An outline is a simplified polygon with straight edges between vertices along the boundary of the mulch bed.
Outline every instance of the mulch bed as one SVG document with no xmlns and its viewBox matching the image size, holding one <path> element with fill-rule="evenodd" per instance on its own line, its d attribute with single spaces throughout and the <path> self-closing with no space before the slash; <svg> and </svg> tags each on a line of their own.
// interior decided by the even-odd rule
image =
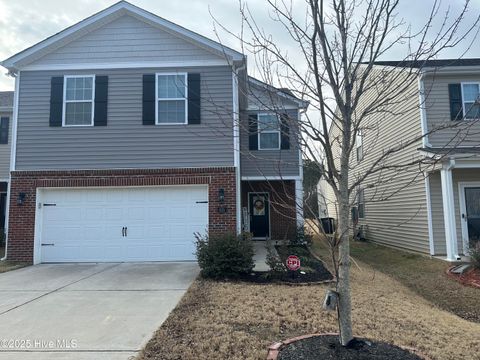
<svg viewBox="0 0 480 360">
<path fill-rule="evenodd" d="M 283 246 L 276 246 L 276 249 L 283 264 L 285 264 L 286 260 L 289 255 L 295 255 L 299 257 L 301 261 L 301 268 L 297 271 L 293 272 L 289 271 L 279 272 L 252 272 L 251 274 L 243 276 L 240 280 L 243 281 L 261 284 L 275 283 L 298 284 L 315 284 L 333 281 L 333 276 L 321 260 L 314 256 L 306 246 L 302 245 L 285 245 Z"/>
<path fill-rule="evenodd" d="M 325 360 L 369 360 L 373 359 L 380 360 L 420 360 L 424 359 L 404 349 L 390 344 L 361 339 L 357 340 L 354 345 L 348 348 L 341 346 L 336 335 L 323 335 L 305 338 L 301 340 L 293 342 L 281 348 L 277 358 L 279 360 L 316 360 L 320 359 Z"/>
<path fill-rule="evenodd" d="M 473 268 L 466 271 L 465 273 L 461 274 L 455 274 L 450 271 L 455 267 L 452 267 L 447 270 L 447 274 L 452 278 L 464 285 L 469 286 L 480 288 L 480 269 Z"/>
</svg>

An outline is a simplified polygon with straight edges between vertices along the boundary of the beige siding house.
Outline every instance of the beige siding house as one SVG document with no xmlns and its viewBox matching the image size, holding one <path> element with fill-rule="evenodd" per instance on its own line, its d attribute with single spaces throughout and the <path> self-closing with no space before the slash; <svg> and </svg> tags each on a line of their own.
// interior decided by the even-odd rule
<svg viewBox="0 0 480 360">
<path fill-rule="evenodd" d="M 352 197 L 352 205 L 360 209 L 358 224 L 362 229 L 366 238 L 377 243 L 442 257 L 450 261 L 455 261 L 468 254 L 469 249 L 480 240 L 480 108 L 477 102 L 480 96 L 480 59 L 464 59 L 460 60 L 436 60 L 419 63 L 389 62 L 378 62 L 372 76 L 377 76 L 382 69 L 401 69 L 407 66 L 422 68 L 418 75 L 407 75 L 415 78 L 390 108 L 380 114 L 373 114 L 364 120 L 361 126 L 362 136 L 355 140 L 363 155 L 359 159 L 354 152 L 351 157 L 351 182 L 363 174 L 382 153 L 399 146 L 404 147 L 385 161 L 385 165 L 415 163 L 415 165 L 386 170 L 366 178 Z M 334 195 L 332 189 L 324 183 L 319 184 L 320 198 L 324 199 L 329 217 L 336 217 Z M 339 131 L 332 126 L 331 135 Z M 414 139 L 407 147 L 401 145 Z M 388 93 L 388 88 L 379 90 Z M 423 165 L 417 164 L 421 158 Z"/>
</svg>

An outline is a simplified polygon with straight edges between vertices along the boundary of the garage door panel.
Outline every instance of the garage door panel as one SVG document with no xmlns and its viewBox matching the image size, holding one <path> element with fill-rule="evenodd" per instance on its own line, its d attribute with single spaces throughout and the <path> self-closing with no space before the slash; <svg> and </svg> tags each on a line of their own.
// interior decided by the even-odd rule
<svg viewBox="0 0 480 360">
<path fill-rule="evenodd" d="M 159 261 L 194 260 L 194 232 L 204 232 L 208 226 L 208 204 L 197 204 L 197 201 L 207 201 L 207 186 L 179 186 L 158 188 L 72 189 L 55 189 L 43 190 L 41 198 L 43 203 L 53 203 L 57 206 L 42 207 L 42 243 L 49 242 L 56 245 L 41 247 L 41 258 L 43 262 Z M 128 227 L 127 236 L 122 233 L 122 227 Z"/>
</svg>

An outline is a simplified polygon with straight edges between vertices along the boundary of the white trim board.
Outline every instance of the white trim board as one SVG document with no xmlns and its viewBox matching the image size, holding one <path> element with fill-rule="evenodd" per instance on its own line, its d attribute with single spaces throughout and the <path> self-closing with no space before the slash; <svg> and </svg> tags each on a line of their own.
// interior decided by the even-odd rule
<svg viewBox="0 0 480 360">
<path fill-rule="evenodd" d="M 242 176 L 241 179 L 243 181 L 259 181 L 280 180 L 302 180 L 301 176 Z"/>
<path fill-rule="evenodd" d="M 36 57 L 44 55 L 57 48 L 65 45 L 99 26 L 114 20 L 119 17 L 125 15 L 130 15 L 150 25 L 155 27 L 191 42 L 196 45 L 204 48 L 220 57 L 227 57 L 234 61 L 244 61 L 244 55 L 215 41 L 196 33 L 125 1 L 121 1 L 73 25 L 54 35 L 49 37 L 33 46 L 22 51 L 3 61 L 1 65 L 12 71 L 21 70 L 23 66 L 36 60 Z"/>
<path fill-rule="evenodd" d="M 429 241 L 429 245 L 430 255 L 435 255 L 435 247 L 433 235 L 433 225 L 432 214 L 431 201 L 430 180 L 428 173 L 424 178 L 425 184 L 426 203 L 427 211 L 428 231 Z"/>
<path fill-rule="evenodd" d="M 167 68 L 190 67 L 219 66 L 230 66 L 231 64 L 226 60 L 218 59 L 220 60 L 193 60 L 177 61 L 163 62 L 153 61 L 133 62 L 91 63 L 71 63 L 65 64 L 43 65 L 29 65 L 22 67 L 22 70 L 27 71 L 39 71 L 84 70 L 120 69 L 143 68 Z"/>
<path fill-rule="evenodd" d="M 466 181 L 464 182 L 458 182 L 459 200 L 459 212 L 461 228 L 462 238 L 462 242 L 464 255 L 468 254 L 469 247 L 468 245 L 469 241 L 468 226 L 467 222 L 462 216 L 462 214 L 466 214 L 466 206 L 465 193 L 465 189 L 471 187 L 476 187 L 480 188 L 480 182 L 471 181 Z"/>
</svg>

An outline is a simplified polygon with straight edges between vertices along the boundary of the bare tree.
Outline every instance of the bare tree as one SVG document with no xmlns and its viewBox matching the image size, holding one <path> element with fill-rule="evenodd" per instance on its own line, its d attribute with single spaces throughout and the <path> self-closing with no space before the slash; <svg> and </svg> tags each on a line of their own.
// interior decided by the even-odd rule
<svg viewBox="0 0 480 360">
<path fill-rule="evenodd" d="M 276 39 L 259 25 L 247 4 L 240 2 L 240 11 L 242 19 L 242 34 L 233 34 L 241 41 L 243 49 L 254 55 L 257 71 L 264 82 L 273 86 L 289 88 L 298 97 L 310 102 L 310 110 L 298 124 L 301 134 L 297 139 L 306 156 L 323 164 L 324 180 L 333 190 L 337 207 L 337 228 L 335 236 L 327 238 L 337 281 L 339 327 L 341 344 L 347 346 L 352 339 L 350 276 L 350 212 L 356 189 L 361 185 L 372 182 L 385 185 L 371 197 L 378 201 L 393 196 L 386 184 L 402 173 L 408 174 L 412 181 L 423 175 L 426 166 L 435 166 L 435 162 L 420 156 L 405 159 L 397 155 L 422 143 L 422 138 L 445 127 L 459 127 L 457 139 L 452 141 L 455 146 L 468 131 L 463 124 L 457 123 L 440 126 L 424 134 L 403 139 L 380 151 L 375 151 L 376 146 L 365 144 L 364 151 L 374 160 L 357 168 L 353 162 L 358 136 L 365 131 L 376 131 L 385 114 L 408 115 L 425 105 L 417 102 L 414 108 L 404 108 L 409 99 L 418 98 L 417 80 L 427 62 L 438 57 L 443 51 L 475 36 L 479 20 L 477 14 L 469 24 L 462 24 L 470 8 L 470 1 L 466 0 L 459 12 L 454 14 L 450 8 L 442 12 L 440 1 L 433 1 L 430 13 L 426 15 L 425 23 L 415 31 L 412 26 L 398 15 L 400 0 L 306 0 L 303 4 L 305 10 L 299 14 L 299 3 L 286 0 L 268 0 L 271 19 L 285 31 L 280 35 L 291 39 L 295 53 L 293 58 L 276 43 Z M 396 67 L 376 67 L 377 62 L 390 54 L 399 45 L 403 50 L 403 56 Z M 282 113 L 282 109 L 272 107 L 272 111 Z"/>
</svg>

